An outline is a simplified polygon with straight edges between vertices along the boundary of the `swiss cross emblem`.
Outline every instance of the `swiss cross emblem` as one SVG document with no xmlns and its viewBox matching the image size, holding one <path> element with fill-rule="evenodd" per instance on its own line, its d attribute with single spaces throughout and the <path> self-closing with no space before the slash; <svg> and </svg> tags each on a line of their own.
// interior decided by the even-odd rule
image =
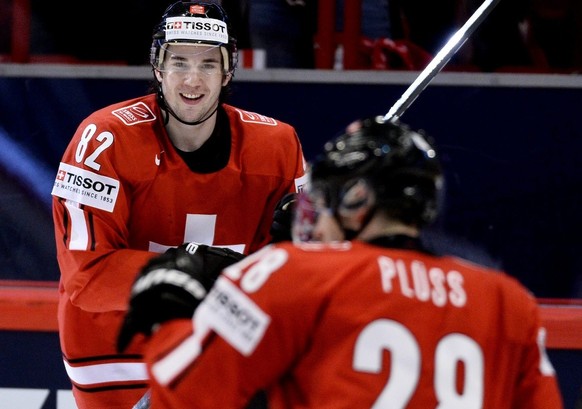
<svg viewBox="0 0 582 409">
<path fill-rule="evenodd" d="M 62 181 L 63 180 L 65 179 L 66 173 L 65 171 L 61 170 L 60 170 L 57 175 L 57 179 Z"/>
<path fill-rule="evenodd" d="M 190 13 L 193 14 L 205 14 L 205 11 L 204 6 L 200 5 L 191 5 L 190 8 Z"/>
</svg>

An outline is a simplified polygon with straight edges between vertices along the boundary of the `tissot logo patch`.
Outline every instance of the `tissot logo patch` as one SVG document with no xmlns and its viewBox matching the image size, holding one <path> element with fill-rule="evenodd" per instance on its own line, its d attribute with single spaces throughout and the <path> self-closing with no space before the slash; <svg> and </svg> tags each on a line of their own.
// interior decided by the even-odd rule
<svg viewBox="0 0 582 409">
<path fill-rule="evenodd" d="M 306 174 L 303 176 L 295 179 L 295 188 L 298 193 L 302 192 L 304 188 L 308 182 L 308 178 L 309 178 L 307 174 Z"/>
<path fill-rule="evenodd" d="M 142 102 L 138 102 L 138 103 L 125 107 L 112 111 L 112 113 L 120 119 L 127 125 L 133 125 L 144 122 L 153 121 L 157 118 L 147 105 Z"/>
<path fill-rule="evenodd" d="M 252 353 L 262 338 L 271 321 L 270 317 L 256 304 L 227 278 L 220 277 L 209 294 L 199 308 L 200 312 L 209 324 L 221 337 L 244 355 L 248 356 Z"/>
<path fill-rule="evenodd" d="M 265 125 L 276 126 L 277 122 L 275 119 L 255 113 L 238 109 L 236 109 L 238 112 L 240 117 L 243 122 L 261 124 Z"/>
<path fill-rule="evenodd" d="M 201 41 L 214 41 L 226 44 L 229 40 L 227 26 L 225 22 L 216 19 L 195 17 L 179 16 L 181 17 L 168 17 L 166 20 L 165 29 L 166 41 L 187 39 Z"/>
<path fill-rule="evenodd" d="M 52 195 L 77 202 L 85 205 L 111 212 L 113 211 L 117 198 L 119 190 L 119 181 L 105 176 L 63 163 L 61 163 L 53 186 Z"/>
</svg>

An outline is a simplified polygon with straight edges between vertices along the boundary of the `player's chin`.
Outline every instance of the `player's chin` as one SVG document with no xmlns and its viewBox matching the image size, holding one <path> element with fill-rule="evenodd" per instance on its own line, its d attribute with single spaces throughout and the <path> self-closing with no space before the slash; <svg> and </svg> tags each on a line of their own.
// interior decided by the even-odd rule
<svg viewBox="0 0 582 409">
<path fill-rule="evenodd" d="M 196 105 L 197 106 L 184 106 L 182 112 L 182 118 L 188 122 L 193 122 L 200 121 L 208 117 L 211 112 L 204 107 Z"/>
</svg>

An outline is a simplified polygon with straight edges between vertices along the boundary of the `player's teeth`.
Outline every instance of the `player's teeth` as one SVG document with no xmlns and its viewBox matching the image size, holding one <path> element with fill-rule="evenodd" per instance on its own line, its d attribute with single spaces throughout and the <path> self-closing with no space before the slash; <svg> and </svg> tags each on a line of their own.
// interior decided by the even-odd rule
<svg viewBox="0 0 582 409">
<path fill-rule="evenodd" d="M 184 97 L 192 99 L 199 98 L 200 96 L 200 94 L 184 94 L 183 93 Z"/>
</svg>

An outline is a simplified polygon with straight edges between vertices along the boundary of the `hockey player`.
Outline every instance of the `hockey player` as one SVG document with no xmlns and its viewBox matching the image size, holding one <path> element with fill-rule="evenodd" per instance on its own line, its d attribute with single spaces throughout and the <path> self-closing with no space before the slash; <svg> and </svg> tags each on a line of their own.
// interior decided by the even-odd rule
<svg viewBox="0 0 582 409">
<path fill-rule="evenodd" d="M 130 289 L 137 273 L 152 257 L 184 242 L 195 241 L 245 254 L 256 251 L 271 241 L 269 231 L 277 202 L 287 194 L 297 192 L 303 182 L 304 160 L 300 142 L 293 127 L 280 121 L 226 104 L 225 98 L 236 67 L 237 44 L 223 9 L 215 3 L 179 1 L 169 7 L 154 31 L 151 53 L 155 90 L 152 94 L 106 107 L 93 113 L 81 123 L 63 155 L 53 189 L 53 209 L 58 260 L 61 271 L 59 313 L 59 332 L 65 368 L 72 383 L 76 403 L 80 409 L 130 409 L 147 390 L 148 378 L 142 358 L 141 342 L 138 338 L 122 355 L 115 352 L 116 337 L 126 309 Z"/>
<path fill-rule="evenodd" d="M 166 258 L 144 270 L 133 288 L 130 314 L 139 312 L 150 300 L 168 298 L 180 300 L 183 310 L 192 313 L 202 298 L 186 289 L 198 286 L 210 291 L 189 319 L 151 319 L 147 328 L 157 327 L 146 348 L 146 359 L 152 382 L 152 408 L 241 408 L 257 389 L 267 388 L 271 408 L 430 408 L 559 409 L 563 407 L 554 372 L 544 348 L 544 333 L 535 299 L 516 280 L 499 271 L 488 269 L 452 256 L 431 254 L 418 242 L 421 229 L 433 221 L 438 212 L 443 181 L 439 157 L 431 141 L 421 133 L 379 117 L 356 122 L 343 135 L 325 145 L 325 153 L 313 163 L 307 191 L 299 194 L 294 229 L 295 241 L 270 245 L 225 269 L 213 286 L 196 251 L 180 253 L 173 262 Z M 188 286 L 177 284 L 158 286 L 152 278 L 165 276 L 167 272 L 186 274 Z"/>
</svg>

